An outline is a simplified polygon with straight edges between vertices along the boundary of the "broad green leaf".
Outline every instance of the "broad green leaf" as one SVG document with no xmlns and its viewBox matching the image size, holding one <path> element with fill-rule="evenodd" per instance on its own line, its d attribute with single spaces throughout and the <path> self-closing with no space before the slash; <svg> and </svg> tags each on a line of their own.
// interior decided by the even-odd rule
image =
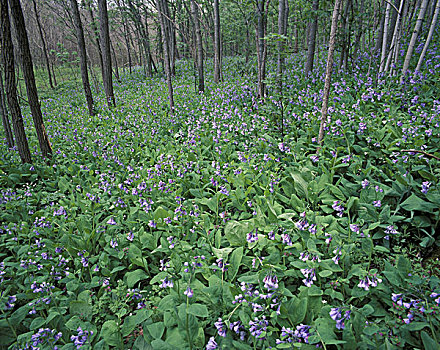
<svg viewBox="0 0 440 350">
<path fill-rule="evenodd" d="M 190 304 L 187 310 L 188 313 L 199 317 L 208 317 L 209 314 L 206 305 L 196 303 L 194 304 Z"/>
<path fill-rule="evenodd" d="M 126 277 L 127 285 L 129 288 L 133 288 L 138 282 L 143 280 L 148 279 L 148 276 L 143 269 L 138 269 L 137 270 L 130 272 L 126 273 Z"/>
</svg>

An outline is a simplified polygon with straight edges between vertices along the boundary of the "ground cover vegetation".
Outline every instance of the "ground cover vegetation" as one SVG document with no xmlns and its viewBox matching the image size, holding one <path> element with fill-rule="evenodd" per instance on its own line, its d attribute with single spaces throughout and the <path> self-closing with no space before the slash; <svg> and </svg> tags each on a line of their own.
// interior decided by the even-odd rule
<svg viewBox="0 0 440 350">
<path fill-rule="evenodd" d="M 308 76 L 304 72 L 305 53 L 285 53 L 281 83 L 276 60 L 267 59 L 264 99 L 256 85 L 258 62 L 254 56 L 222 58 L 222 81 L 214 83 L 214 60 L 205 60 L 204 92 L 200 91 L 192 60 L 176 60 L 173 82 L 174 108 L 170 108 L 169 76 L 161 71 L 149 78 L 144 67 L 131 67 L 118 73 L 120 79 L 113 82 L 115 107 L 98 82 L 99 92 L 94 91 L 92 114 L 77 83 L 67 81 L 44 91 L 41 107 L 53 151 L 51 158 L 42 158 L 28 105 L 21 105 L 33 163 L 22 163 L 16 148 L 0 145 L 0 347 L 12 349 L 346 349 L 440 349 L 439 213 L 440 71 L 439 43 L 431 43 L 422 69 L 403 77 L 371 70 L 372 62 L 378 62 L 380 53 L 367 51 L 352 59 L 350 71 L 341 70 L 333 75 L 323 143 L 318 143 L 327 54 L 322 47 Z M 397 63 L 403 63 L 406 50 L 400 51 Z M 423 40 L 419 39 L 415 52 L 423 51 Z"/>
</svg>

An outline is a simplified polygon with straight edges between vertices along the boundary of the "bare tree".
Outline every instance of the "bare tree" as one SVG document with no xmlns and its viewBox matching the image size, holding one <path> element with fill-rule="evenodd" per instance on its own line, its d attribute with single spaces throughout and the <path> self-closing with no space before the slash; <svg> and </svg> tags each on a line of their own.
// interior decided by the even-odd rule
<svg viewBox="0 0 440 350">
<path fill-rule="evenodd" d="M 402 70 L 400 81 L 402 83 L 409 67 L 410 62 L 419 33 L 420 32 L 423 20 L 427 7 L 429 0 L 423 0 L 422 4 L 421 4 L 419 13 L 410 42 L 408 48 L 405 58 Z"/>
<path fill-rule="evenodd" d="M 22 68 L 30 107 L 41 151 L 44 157 L 51 157 L 52 149 L 44 124 L 36 86 L 32 60 L 24 18 L 19 0 L 9 0 L 10 7 L 13 20 L 17 35 L 17 39 L 20 55 Z"/>
<path fill-rule="evenodd" d="M 321 119 L 319 132 L 318 139 L 318 144 L 321 145 L 323 140 L 324 134 L 324 128 L 327 121 L 328 109 L 328 102 L 329 98 L 331 81 L 333 64 L 334 58 L 334 53 L 339 12 L 342 0 L 335 0 L 334 8 L 332 18 L 331 30 L 330 34 L 328 56 L 327 60 L 325 81 L 323 95 L 323 101 L 321 111 Z"/>
<path fill-rule="evenodd" d="M 85 96 L 86 98 L 89 113 L 92 117 L 94 114 L 93 99 L 89 81 L 87 65 L 87 59 L 85 43 L 83 28 L 79 10 L 77 0 L 70 0 L 76 32 L 78 44 L 78 49 L 80 61 L 81 74 Z"/>
<path fill-rule="evenodd" d="M 266 66 L 267 46 L 265 38 L 266 37 L 267 25 L 265 0 L 256 0 L 257 24 L 256 32 L 257 50 L 258 81 L 258 94 L 260 98 L 265 98 L 265 92 L 266 88 L 264 82 L 266 74 Z"/>
<path fill-rule="evenodd" d="M 169 42 L 170 39 L 168 29 L 167 31 L 164 15 L 163 9 L 166 4 L 164 4 L 164 0 L 156 0 L 156 5 L 161 29 L 162 39 L 162 46 L 164 58 L 164 65 L 168 87 L 170 108 L 173 110 L 174 106 L 173 89 L 171 75 L 172 75 L 170 62 L 169 47 L 170 47 Z"/>
<path fill-rule="evenodd" d="M 44 56 L 48 73 L 49 83 L 49 84 L 52 89 L 54 88 L 52 80 L 52 76 L 50 66 L 49 59 L 47 51 L 46 41 L 44 37 L 42 28 L 39 15 L 39 10 L 38 12 L 36 1 L 32 0 L 37 24 L 41 42 L 42 42 L 42 49 Z"/>
<path fill-rule="evenodd" d="M 193 20 L 194 26 L 194 33 L 196 44 L 196 55 L 197 59 L 198 77 L 198 92 L 204 92 L 204 78 L 203 55 L 203 50 L 202 41 L 198 11 L 197 5 L 194 0 L 191 0 L 191 12 Z"/>
<path fill-rule="evenodd" d="M 315 51 L 316 34 L 318 25 L 318 16 L 319 4 L 319 0 L 313 0 L 312 11 L 313 9 L 313 15 L 314 17 L 312 21 L 311 19 L 310 26 L 310 31 L 308 37 L 308 43 L 307 58 L 305 68 L 305 74 L 306 76 L 312 71 L 314 59 Z"/>
<path fill-rule="evenodd" d="M 214 14 L 214 82 L 217 83 L 222 80 L 222 74 L 221 69 L 222 65 L 221 60 L 221 44 L 220 23 L 219 4 L 219 0 L 214 0 L 213 10 Z"/>
<path fill-rule="evenodd" d="M 1 69 L 0 71 L 0 112 L 2 120 L 3 127 L 5 132 L 6 140 L 6 145 L 11 149 L 14 145 L 14 141 L 12 132 L 9 120 L 8 114 L 5 103 L 4 88 L 3 83 L 3 79 Z"/>
<path fill-rule="evenodd" d="M 437 0 L 435 10 L 432 19 L 428 36 L 426 40 L 416 68 L 414 72 L 419 72 L 420 70 L 425 56 L 435 30 L 435 29 L 437 22 L 440 9 L 440 0 Z"/>
<path fill-rule="evenodd" d="M 15 139 L 20 158 L 23 163 L 31 163 L 32 161 L 30 152 L 25 132 L 23 120 L 17 96 L 15 81 L 15 75 L 14 56 L 10 25 L 7 0 L 0 0 L 0 17 L 1 39 L 2 56 L 5 72 L 5 80 L 7 101 L 12 118 L 13 130 L 15 135 Z"/>
<path fill-rule="evenodd" d="M 107 103 L 109 107 L 116 105 L 115 100 L 113 89 L 112 72 L 112 66 L 110 48 L 110 38 L 109 31 L 108 18 L 107 5 L 106 0 L 98 0 L 98 4 L 100 24 L 100 42 L 102 51 L 103 65 L 103 72 L 104 74 L 103 79 L 104 87 L 106 95 Z"/>
</svg>

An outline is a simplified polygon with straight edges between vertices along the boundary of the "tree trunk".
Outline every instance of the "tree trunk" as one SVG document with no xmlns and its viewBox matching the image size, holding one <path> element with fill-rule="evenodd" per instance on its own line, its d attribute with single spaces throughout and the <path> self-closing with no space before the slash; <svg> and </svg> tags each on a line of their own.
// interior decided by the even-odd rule
<svg viewBox="0 0 440 350">
<path fill-rule="evenodd" d="M 174 108 L 173 88 L 172 84 L 171 73 L 170 61 L 169 52 L 169 46 L 168 41 L 170 40 L 168 34 L 164 18 L 163 12 L 162 12 L 164 4 L 163 5 L 163 0 L 156 0 L 156 5 L 158 13 L 161 30 L 162 41 L 162 45 L 164 58 L 164 65 L 166 76 L 168 88 L 169 96 L 169 101 L 171 110 L 175 109 Z"/>
<path fill-rule="evenodd" d="M 335 3 L 332 18 L 331 30 L 330 34 L 328 56 L 326 68 L 326 72 L 324 88 L 323 95 L 323 101 L 321 111 L 321 119 L 319 132 L 318 139 L 318 144 L 321 145 L 323 141 L 324 133 L 324 128 L 326 124 L 327 120 L 328 108 L 328 103 L 330 91 L 331 80 L 332 72 L 334 57 L 334 51 L 335 47 L 336 35 L 338 23 L 339 10 L 342 2 L 342 0 L 335 0 Z"/>
<path fill-rule="evenodd" d="M 115 72 L 115 76 L 118 82 L 121 82 L 120 78 L 119 71 L 118 63 L 116 55 L 112 41 L 110 39 L 110 47 L 113 55 L 114 61 Z"/>
<path fill-rule="evenodd" d="M 46 42 L 44 38 L 38 10 L 37 5 L 35 0 L 32 0 L 37 24 L 41 41 L 42 42 L 44 58 L 45 58 L 46 66 L 48 72 L 49 84 L 52 89 L 54 89 L 50 67 L 49 60 L 47 52 Z"/>
<path fill-rule="evenodd" d="M 28 37 L 26 31 L 24 18 L 19 0 L 9 0 L 13 20 L 17 35 L 17 39 L 25 83 L 30 107 L 41 151 L 44 157 L 51 158 L 52 150 L 50 143 L 44 124 L 38 97 L 33 68 L 32 59 L 29 47 Z"/>
<path fill-rule="evenodd" d="M 98 4 L 100 24 L 100 42 L 102 50 L 103 66 L 103 71 L 104 75 L 103 77 L 104 87 L 106 95 L 107 103 L 109 107 L 116 106 L 115 99 L 113 91 L 112 70 L 112 66 L 110 50 L 110 40 L 109 33 L 108 18 L 107 5 L 106 0 L 98 0 Z"/>
<path fill-rule="evenodd" d="M 5 132 L 6 144 L 8 148 L 12 148 L 14 145 L 14 141 L 12 132 L 9 120 L 8 114 L 5 103 L 4 88 L 3 83 L 3 79 L 1 71 L 0 72 L 0 112 L 2 120 L 3 127 Z"/>
<path fill-rule="evenodd" d="M 96 23 L 95 18 L 93 13 L 92 0 L 87 0 L 87 5 L 91 21 L 91 25 L 95 41 L 96 46 L 98 51 L 99 60 L 101 71 L 101 75 L 104 81 L 104 68 L 101 45 L 99 38 L 99 32 Z"/>
<path fill-rule="evenodd" d="M 282 80 L 284 61 L 285 61 L 284 56 L 285 55 L 284 51 L 285 45 L 286 27 L 286 19 L 285 21 L 286 13 L 286 0 L 279 0 L 278 7 L 278 33 L 279 37 L 277 43 L 277 52 L 278 50 L 277 57 L 277 89 L 280 94 L 282 90 Z"/>
<path fill-rule="evenodd" d="M 405 77 L 410 64 L 410 62 L 414 49 L 422 24 L 429 0 L 423 0 L 422 4 L 421 5 L 420 10 L 414 29 L 408 48 L 405 58 L 402 70 L 400 81 L 402 84 Z"/>
<path fill-rule="evenodd" d="M 256 34 L 257 48 L 258 79 L 258 95 L 262 100 L 265 96 L 265 92 L 266 88 L 264 83 L 266 72 L 266 44 L 265 40 L 266 28 L 265 0 L 256 0 L 257 12 L 257 30 Z"/>
<path fill-rule="evenodd" d="M 214 83 L 217 83 L 222 80 L 221 67 L 222 66 L 221 61 L 221 42 L 220 25 L 219 2 L 219 0 L 214 0 Z"/>
<path fill-rule="evenodd" d="M 312 71 L 313 67 L 315 53 L 315 49 L 316 35 L 318 24 L 318 18 L 319 0 L 313 0 L 312 10 L 313 10 L 314 19 L 310 23 L 310 28 L 308 37 L 308 41 L 307 58 L 305 68 L 305 74 L 306 76 Z"/>
<path fill-rule="evenodd" d="M 2 56 L 5 72 L 5 80 L 7 101 L 11 115 L 15 139 L 20 158 L 23 163 L 31 163 L 32 161 L 30 152 L 25 132 L 24 125 L 20 108 L 18 101 L 15 80 L 15 75 L 14 56 L 9 17 L 7 0 L 0 0 L 0 18 L 1 38 Z"/>
<path fill-rule="evenodd" d="M 378 24 L 376 40 L 375 45 L 375 50 L 377 53 L 381 49 L 383 41 L 384 29 L 385 16 L 382 16 L 381 14 L 381 10 L 384 6 L 385 2 L 386 1 L 382 0 L 379 8 L 377 11 L 376 15 L 381 17 L 379 18 L 381 19 Z"/>
<path fill-rule="evenodd" d="M 93 98 L 92 95 L 89 81 L 87 63 L 87 59 L 84 35 L 80 14 L 77 2 L 77 0 L 70 0 L 76 32 L 78 45 L 78 50 L 80 61 L 81 74 L 83 86 L 88 108 L 89 113 L 92 117 L 94 114 Z"/>
<path fill-rule="evenodd" d="M 204 78 L 203 55 L 203 50 L 201 34 L 199 18 L 198 13 L 197 5 L 194 0 L 191 0 L 191 12 L 193 20 L 194 28 L 194 32 L 196 44 L 196 55 L 197 59 L 198 77 L 198 92 L 204 92 Z"/>
<path fill-rule="evenodd" d="M 436 25 L 440 9 L 440 0 L 437 0 L 437 1 L 434 13 L 432 17 L 432 19 L 429 32 L 421 54 L 416 68 L 415 73 L 420 72 L 421 67 L 425 56 L 435 30 Z"/>
<path fill-rule="evenodd" d="M 386 64 L 384 70 L 386 72 L 388 72 L 396 45 L 398 43 L 398 39 L 400 31 L 400 24 L 402 16 L 403 5 L 404 5 L 405 0 L 401 0 L 400 3 L 394 28 L 390 48 L 386 62 Z"/>
<path fill-rule="evenodd" d="M 385 67 L 387 54 L 387 47 L 388 31 L 388 27 L 390 15 L 391 7 L 391 2 L 387 0 L 387 5 L 386 7 L 383 34 L 381 57 L 379 72 L 379 73 L 383 72 Z"/>
</svg>

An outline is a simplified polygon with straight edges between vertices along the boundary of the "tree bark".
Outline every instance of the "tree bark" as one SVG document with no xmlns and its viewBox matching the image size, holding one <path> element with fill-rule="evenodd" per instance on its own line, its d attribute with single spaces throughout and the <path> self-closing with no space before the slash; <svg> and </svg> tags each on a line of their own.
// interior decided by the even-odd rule
<svg viewBox="0 0 440 350">
<path fill-rule="evenodd" d="M 38 11 L 36 1 L 32 0 L 37 24 L 41 41 L 42 43 L 43 48 L 42 48 L 45 60 L 48 73 L 49 84 L 52 89 L 54 89 L 54 85 L 53 85 L 51 72 L 47 50 L 46 42 L 43 33 L 42 28 Z"/>
<path fill-rule="evenodd" d="M 421 54 L 419 58 L 417 66 L 415 70 L 415 74 L 420 71 L 423 61 L 435 30 L 435 29 L 437 22 L 440 9 L 440 0 L 437 0 L 437 1 L 434 13 L 432 17 L 432 19 L 429 32 Z"/>
<path fill-rule="evenodd" d="M 164 58 L 164 65 L 166 76 L 168 88 L 169 96 L 169 101 L 171 110 L 175 109 L 174 108 L 173 88 L 172 83 L 169 51 L 169 46 L 168 42 L 169 38 L 164 18 L 163 12 L 163 0 L 156 0 L 156 5 L 158 13 L 161 30 L 162 42 L 162 46 Z"/>
<path fill-rule="evenodd" d="M 384 70 L 386 72 L 388 72 L 396 45 L 398 43 L 398 39 L 400 30 L 400 24 L 402 16 L 403 5 L 404 5 L 405 0 L 400 0 L 399 10 L 398 11 L 397 16 L 394 27 L 390 48 L 386 62 Z"/>
<path fill-rule="evenodd" d="M 104 87 L 106 95 L 107 103 L 109 107 L 116 106 L 115 99 L 113 91 L 112 70 L 112 66 L 110 50 L 110 40 L 109 33 L 108 18 L 107 5 L 106 0 L 98 0 L 98 4 L 100 24 L 100 42 L 102 50 L 103 66 L 103 71 L 104 75 L 103 77 Z"/>
<path fill-rule="evenodd" d="M 219 0 L 214 0 L 214 9 L 213 7 L 214 13 L 214 83 L 217 83 L 222 80 L 221 67 L 222 66 L 221 61 L 221 42 L 220 25 L 219 2 Z"/>
<path fill-rule="evenodd" d="M 198 13 L 197 5 L 194 0 L 191 0 L 191 12 L 193 20 L 194 28 L 194 33 L 196 41 L 196 55 L 197 59 L 198 79 L 198 92 L 204 92 L 204 78 L 203 55 L 203 50 L 201 34 L 199 18 Z"/>
<path fill-rule="evenodd" d="M 331 80 L 332 72 L 334 57 L 334 51 L 335 47 L 336 35 L 338 23 L 339 10 L 342 2 L 342 0 L 335 0 L 335 3 L 332 18 L 331 30 L 330 34 L 328 56 L 326 68 L 326 72 L 324 88 L 323 95 L 323 101 L 321 111 L 321 119 L 319 132 L 318 139 L 318 144 L 321 145 L 323 141 L 324 135 L 324 128 L 326 124 L 328 112 L 328 103 L 330 91 Z"/>
<path fill-rule="evenodd" d="M 14 134 L 17 147 L 22 163 L 31 163 L 32 161 L 31 156 L 25 132 L 23 119 L 18 101 L 15 80 L 15 71 L 13 45 L 12 41 L 7 0 L 0 0 L 0 17 L 1 39 L 2 56 L 5 72 L 5 79 L 7 103 L 11 114 Z"/>
<path fill-rule="evenodd" d="M 78 50 L 80 61 L 81 74 L 83 86 L 84 91 L 87 103 L 89 113 L 92 117 L 94 115 L 94 111 L 93 100 L 88 74 L 87 61 L 86 49 L 85 44 L 84 34 L 78 6 L 77 0 L 70 0 L 76 32 L 78 45 Z"/>
<path fill-rule="evenodd" d="M 44 157 L 50 158 L 52 153 L 52 148 L 44 124 L 36 87 L 32 59 L 29 47 L 27 32 L 25 27 L 25 23 L 21 7 L 19 0 L 9 0 L 12 16 L 17 35 L 17 39 L 25 83 L 30 107 L 33 119 L 34 125 L 36 129 L 38 139 L 41 152 Z"/>
<path fill-rule="evenodd" d="M 265 0 L 256 0 L 257 20 L 257 30 L 256 34 L 257 48 L 258 79 L 258 95 L 262 100 L 265 96 L 265 92 L 266 88 L 264 82 L 266 74 L 266 43 L 265 39 L 266 31 L 266 25 Z"/>
<path fill-rule="evenodd" d="M 316 35 L 318 24 L 318 18 L 319 0 L 313 0 L 312 10 L 313 10 L 314 17 L 312 21 L 310 23 L 310 29 L 308 37 L 308 43 L 307 58 L 305 68 L 305 74 L 306 76 L 312 71 L 313 67 L 315 53 L 315 49 Z"/>
<path fill-rule="evenodd" d="M 408 48 L 405 58 L 402 70 L 400 81 L 402 84 L 405 77 L 410 64 L 410 62 L 414 49 L 422 24 L 429 0 L 423 0 L 422 4 L 421 5 L 420 10 L 414 29 Z"/>
<path fill-rule="evenodd" d="M 5 132 L 6 144 L 8 148 L 12 148 L 14 145 L 14 141 L 12 131 L 10 124 L 7 110 L 5 105 L 5 101 L 4 90 L 2 73 L 0 70 L 0 115 L 1 113 L 3 127 Z"/>
<path fill-rule="evenodd" d="M 390 15 L 391 7 L 391 2 L 387 0 L 387 4 L 385 14 L 383 34 L 382 43 L 381 58 L 379 70 L 379 73 L 383 72 L 386 64 L 387 50 L 388 31 L 388 27 Z"/>
<path fill-rule="evenodd" d="M 96 23 L 95 18 L 93 13 L 92 0 L 87 0 L 87 5 L 91 21 L 91 25 L 95 42 L 98 52 L 100 66 L 102 79 L 104 80 L 104 68 L 101 45 L 99 38 L 99 32 Z"/>
<path fill-rule="evenodd" d="M 282 90 L 282 80 L 284 61 L 285 61 L 284 56 L 285 41 L 284 37 L 286 36 L 286 22 L 285 17 L 287 16 L 286 11 L 286 0 L 279 0 L 278 7 L 278 33 L 279 37 L 277 43 L 277 52 L 278 50 L 277 57 L 277 89 L 280 94 Z"/>
</svg>

